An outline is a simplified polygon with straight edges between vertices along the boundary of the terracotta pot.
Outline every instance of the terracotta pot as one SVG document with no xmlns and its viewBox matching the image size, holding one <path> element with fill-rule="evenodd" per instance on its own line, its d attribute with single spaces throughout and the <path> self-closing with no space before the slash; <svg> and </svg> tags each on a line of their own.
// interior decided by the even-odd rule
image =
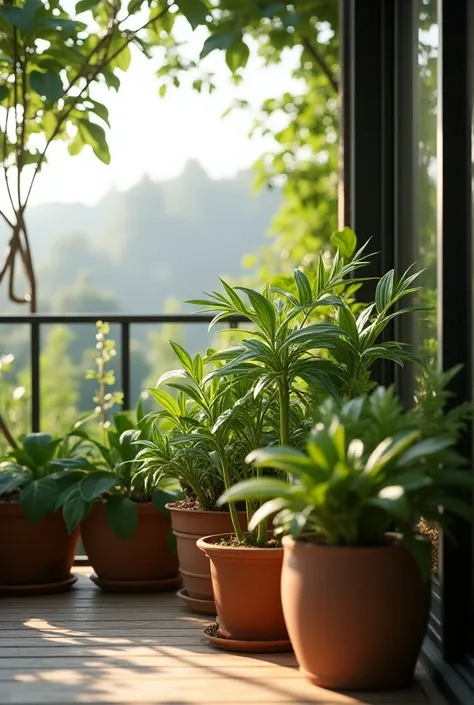
<svg viewBox="0 0 474 705">
<path fill-rule="evenodd" d="M 160 512 L 150 503 L 137 503 L 138 513 L 137 529 L 129 540 L 120 539 L 109 527 L 106 520 L 105 503 L 99 502 L 94 504 L 91 511 L 81 525 L 81 535 L 86 552 L 95 571 L 101 580 L 110 581 L 157 581 L 175 577 L 178 572 L 178 559 L 169 542 L 171 529 L 171 519 Z"/>
<path fill-rule="evenodd" d="M 24 513 L 19 503 L 0 501 L 0 561 L 0 586 L 18 586 L 56 584 L 66 581 L 69 577 L 74 560 L 79 539 L 79 529 L 70 536 L 67 532 L 61 511 L 48 515 L 38 523 L 31 523 Z"/>
<path fill-rule="evenodd" d="M 318 686 L 341 690 L 386 690 L 405 687 L 412 679 L 427 625 L 430 603 L 430 581 L 423 581 L 418 566 L 410 553 L 393 538 L 383 547 L 328 547 L 285 537 L 281 590 L 284 615 L 289 634 L 300 668 L 305 676 Z"/>
<path fill-rule="evenodd" d="M 171 520 L 173 531 L 177 539 L 177 547 L 180 571 L 187 594 L 190 598 L 207 601 L 213 600 L 213 593 L 209 563 L 206 557 L 196 546 L 196 541 L 204 536 L 212 534 L 228 533 L 233 531 L 231 518 L 229 512 L 198 511 L 178 508 L 169 503 L 167 507 L 171 513 Z M 246 512 L 239 512 L 239 519 L 241 527 L 245 530 L 247 526 Z"/>
<path fill-rule="evenodd" d="M 197 541 L 197 545 L 209 559 L 217 613 L 219 620 L 219 629 L 223 637 L 235 640 L 268 642 L 288 640 L 281 603 L 280 588 L 283 548 L 254 548 L 222 546 L 217 543 L 221 538 L 229 538 L 232 534 L 223 534 L 205 537 Z"/>
</svg>

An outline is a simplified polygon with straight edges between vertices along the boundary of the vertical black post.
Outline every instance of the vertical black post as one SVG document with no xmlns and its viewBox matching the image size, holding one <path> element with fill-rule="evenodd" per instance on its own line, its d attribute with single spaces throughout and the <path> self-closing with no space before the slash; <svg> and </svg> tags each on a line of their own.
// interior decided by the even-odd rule
<svg viewBox="0 0 474 705">
<path fill-rule="evenodd" d="M 344 187 L 340 193 L 350 203 L 340 206 L 339 213 L 350 219 L 343 224 L 349 225 L 356 231 L 360 244 L 371 238 L 370 251 L 378 253 L 363 273 L 368 277 L 378 277 L 394 266 L 394 213 L 395 209 L 394 152 L 396 143 L 395 98 L 395 32 L 396 0 L 342 0 L 342 40 L 344 45 L 341 54 L 344 64 L 342 69 L 343 87 L 341 102 L 343 133 Z M 388 385 L 394 381 L 394 365 L 382 362 L 374 373 L 376 381 Z M 365 300 L 374 298 L 374 284 L 370 281 L 365 287 L 362 295 Z"/>
<path fill-rule="evenodd" d="M 418 84 L 419 80 L 418 61 L 418 27 L 419 3 L 415 0 L 398 0 L 395 15 L 395 130 L 396 148 L 394 154 L 394 197 L 395 201 L 394 214 L 394 262 L 396 271 L 399 275 L 419 259 L 419 252 L 417 232 L 418 226 L 418 122 Z M 407 407 L 412 404 L 415 379 L 415 369 L 413 365 L 407 365 L 403 368 L 396 366 L 395 371 L 397 389 Z M 414 345 L 416 328 L 413 316 L 399 316 L 394 323 L 394 332 L 396 339 Z"/>
<path fill-rule="evenodd" d="M 121 377 L 123 396 L 123 408 L 127 410 L 130 409 L 131 398 L 131 375 L 130 352 L 130 324 L 124 321 L 121 325 Z"/>
<path fill-rule="evenodd" d="M 30 324 L 30 354 L 31 376 L 31 428 L 32 432 L 39 432 L 40 428 L 40 324 L 33 319 Z"/>
<path fill-rule="evenodd" d="M 439 357 L 442 368 L 446 370 L 461 362 L 464 366 L 452 382 L 453 402 L 457 404 L 472 397 L 472 280 L 473 272 L 471 250 L 472 224 L 472 190 L 471 183 L 472 161 L 471 118 L 472 98 L 470 45 L 473 41 L 471 27 L 472 0 L 440 0 L 438 13 L 440 30 L 439 119 L 438 171 L 439 177 L 438 258 Z M 471 634 L 473 626 L 472 593 L 473 546 L 472 527 L 456 521 L 455 540 L 451 541 L 443 534 L 441 542 L 442 627 L 442 646 L 445 660 L 453 662 L 461 659 L 470 649 L 473 642 Z M 461 449 L 472 461 L 471 438 L 466 438 Z"/>
</svg>

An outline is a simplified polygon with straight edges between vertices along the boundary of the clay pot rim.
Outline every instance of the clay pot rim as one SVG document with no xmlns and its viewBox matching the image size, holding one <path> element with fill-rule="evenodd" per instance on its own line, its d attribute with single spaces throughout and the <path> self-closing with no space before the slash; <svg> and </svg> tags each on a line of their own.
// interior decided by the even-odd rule
<svg viewBox="0 0 474 705">
<path fill-rule="evenodd" d="M 258 547 L 228 546 L 217 545 L 215 541 L 235 536 L 235 533 L 226 533 L 209 535 L 201 538 L 196 541 L 196 546 L 208 556 L 212 555 L 232 559 L 238 555 L 243 558 L 250 560 L 280 560 L 283 548 L 279 546 L 262 548 Z"/>
<path fill-rule="evenodd" d="M 387 543 L 383 545 L 363 546 L 338 546 L 314 543 L 295 539 L 291 536 L 287 535 L 283 537 L 282 542 L 283 547 L 301 551 L 313 551 L 336 552 L 340 555 L 344 553 L 349 553 L 353 556 L 355 552 L 367 553 L 369 552 L 380 553 L 389 550 L 407 550 L 402 544 L 403 534 L 394 532 L 387 532 L 385 535 L 387 539 Z M 416 538 L 424 543 L 430 542 L 423 534 L 413 534 Z"/>
<path fill-rule="evenodd" d="M 153 505 L 152 501 L 143 502 L 139 502 L 132 500 L 137 507 L 139 513 L 146 514 L 150 514 L 157 513 L 162 516 L 167 516 Z M 99 499 L 93 502 L 93 508 L 96 506 L 104 506 L 108 503 L 102 499 Z"/>
<path fill-rule="evenodd" d="M 175 502 L 169 502 L 164 507 L 170 511 L 183 514 L 198 515 L 213 515 L 211 516 L 220 515 L 224 515 L 229 513 L 226 509 L 225 511 L 219 510 L 202 510 L 182 508 L 173 506 Z M 238 512 L 241 513 L 246 513 L 244 512 Z"/>
</svg>

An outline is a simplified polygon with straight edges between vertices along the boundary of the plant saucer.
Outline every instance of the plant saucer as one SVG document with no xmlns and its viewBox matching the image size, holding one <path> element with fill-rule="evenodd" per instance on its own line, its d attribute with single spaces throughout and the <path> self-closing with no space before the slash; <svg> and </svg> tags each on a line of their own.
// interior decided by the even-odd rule
<svg viewBox="0 0 474 705">
<path fill-rule="evenodd" d="M 68 578 L 62 581 L 48 583 L 21 585 L 0 585 L 0 595 L 5 596 L 27 596 L 42 595 L 57 594 L 68 591 L 77 581 L 77 577 L 71 574 L 70 574 Z"/>
<path fill-rule="evenodd" d="M 214 646 L 222 650 L 235 652 L 248 653 L 264 653 L 291 652 L 292 648 L 290 640 L 265 641 L 257 641 L 249 640 L 249 641 L 229 639 L 222 636 L 219 631 L 217 623 L 212 623 L 205 628 L 202 633 L 205 639 Z"/>
<path fill-rule="evenodd" d="M 166 592 L 174 590 L 181 585 L 181 577 L 179 576 L 158 580 L 148 580 L 144 581 L 138 580 L 111 580 L 99 578 L 96 574 L 92 574 L 90 578 L 92 582 L 105 592 L 130 593 L 155 593 Z"/>
<path fill-rule="evenodd" d="M 191 610 L 203 614 L 212 615 L 216 615 L 216 611 L 215 602 L 212 600 L 206 600 L 192 597 L 188 595 L 186 589 L 182 588 L 177 593 L 177 597 L 183 601 Z"/>
</svg>

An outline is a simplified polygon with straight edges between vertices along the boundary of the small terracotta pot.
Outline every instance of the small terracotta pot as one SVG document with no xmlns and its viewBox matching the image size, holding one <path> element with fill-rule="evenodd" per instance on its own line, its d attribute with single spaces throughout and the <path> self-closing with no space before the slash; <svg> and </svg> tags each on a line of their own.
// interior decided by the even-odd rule
<svg viewBox="0 0 474 705">
<path fill-rule="evenodd" d="M 209 562 L 206 557 L 196 546 L 196 541 L 204 536 L 212 534 L 228 533 L 233 531 L 231 518 L 228 512 L 219 512 L 182 509 L 174 507 L 172 503 L 165 506 L 170 510 L 172 527 L 177 540 L 177 547 L 180 571 L 188 597 L 199 600 L 208 601 L 213 601 L 213 593 Z M 239 512 L 239 519 L 241 527 L 246 531 L 247 525 L 246 512 Z"/>
<path fill-rule="evenodd" d="M 0 501 L 0 563 L 0 586 L 22 586 L 56 584 L 66 581 L 69 577 L 74 560 L 79 539 L 79 530 L 74 531 L 73 535 L 68 535 L 61 511 L 48 515 L 38 523 L 31 523 L 24 513 L 19 503 Z"/>
<path fill-rule="evenodd" d="M 330 547 L 284 537 L 284 557 L 281 586 L 283 610 L 290 638 L 301 670 L 305 676 L 318 686 L 341 690 L 387 690 L 405 687 L 411 682 L 427 625 L 430 603 L 430 581 L 423 581 L 418 565 L 410 553 L 393 536 L 383 547 Z"/>
<path fill-rule="evenodd" d="M 81 535 L 85 550 L 95 571 L 100 579 L 106 581 L 157 581 L 175 577 L 178 572 L 178 559 L 170 544 L 171 521 L 169 517 L 159 512 L 151 503 L 137 503 L 138 513 L 137 529 L 129 540 L 120 539 L 111 529 L 106 521 L 105 502 L 94 503 L 91 511 L 81 525 Z"/>
<path fill-rule="evenodd" d="M 283 552 L 283 548 L 255 548 L 222 546 L 216 543 L 221 539 L 229 539 L 234 534 L 224 534 L 205 537 L 197 541 L 197 545 L 209 559 L 217 613 L 219 620 L 219 630 L 224 638 L 243 641 L 256 641 L 265 642 L 284 641 L 288 639 L 282 608 L 280 593 L 280 587 Z"/>
</svg>

